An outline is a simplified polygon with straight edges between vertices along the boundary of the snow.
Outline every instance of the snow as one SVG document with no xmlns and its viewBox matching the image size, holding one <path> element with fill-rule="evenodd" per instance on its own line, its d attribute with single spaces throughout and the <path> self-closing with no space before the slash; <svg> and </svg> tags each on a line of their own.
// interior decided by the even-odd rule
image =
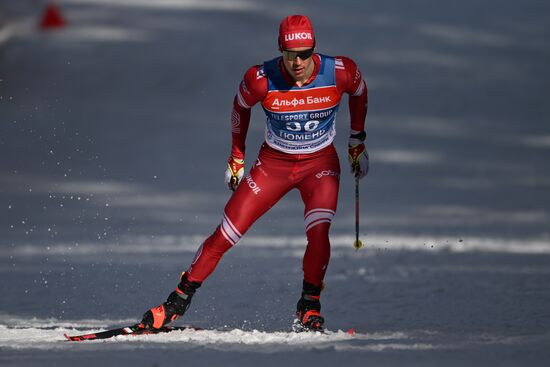
<svg viewBox="0 0 550 367">
<path fill-rule="evenodd" d="M 549 111 L 547 105 L 550 56 L 548 17 L 550 6 L 542 1 L 485 0 L 404 2 L 400 0 L 335 2 L 326 0 L 310 2 L 234 0 L 228 1 L 57 0 L 69 26 L 45 33 L 36 28 L 45 2 L 0 1 L 0 366 L 187 365 L 279 366 L 283 365 L 544 366 L 550 364 L 550 234 Z M 133 324 L 146 309 L 163 301 L 203 240 L 220 221 L 223 207 L 230 194 L 222 180 L 229 147 L 229 118 L 235 90 L 247 67 L 276 55 L 276 31 L 282 16 L 304 12 L 313 18 L 320 53 L 348 55 L 357 61 L 369 84 L 368 147 L 372 163 L 369 175 L 361 183 L 361 238 L 366 247 L 354 251 L 354 189 L 345 158 L 348 113 L 344 103 L 339 113 L 336 142 L 343 170 L 339 207 L 332 226 L 332 256 L 322 300 L 328 334 L 289 333 L 301 287 L 301 261 L 305 245 L 301 200 L 293 191 L 259 221 L 227 255 L 196 295 L 187 314 L 178 322 L 209 329 L 68 344 L 62 334 L 78 334 Z M 250 129 L 246 163 L 249 168 L 262 141 L 264 125 L 261 109 L 255 109 Z"/>
</svg>

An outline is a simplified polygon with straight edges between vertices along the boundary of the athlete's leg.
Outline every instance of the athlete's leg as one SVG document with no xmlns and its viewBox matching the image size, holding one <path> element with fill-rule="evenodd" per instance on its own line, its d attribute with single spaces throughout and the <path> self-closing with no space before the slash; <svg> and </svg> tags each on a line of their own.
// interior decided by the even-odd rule
<svg viewBox="0 0 550 367">
<path fill-rule="evenodd" d="M 262 158 L 262 150 L 260 154 L 260 159 L 251 170 L 249 174 L 241 183 L 226 205 L 222 222 L 211 236 L 205 240 L 199 249 L 191 266 L 182 276 L 180 282 L 164 303 L 145 312 L 141 324 L 145 328 L 159 328 L 173 321 L 185 313 L 195 292 L 206 278 L 210 275 L 225 252 L 236 243 L 257 218 L 258 218 L 277 202 L 281 197 L 293 187 L 288 168 L 284 160 L 276 159 Z"/>
<path fill-rule="evenodd" d="M 331 221 L 336 211 L 338 197 L 340 168 L 337 154 L 328 154 L 320 160 L 313 167 L 308 169 L 308 173 L 300 183 L 298 187 L 305 206 L 304 217 L 307 240 L 308 244 L 303 259 L 304 281 L 317 286 L 321 286 L 327 269 L 330 257 L 330 249 L 329 232 Z"/>
<path fill-rule="evenodd" d="M 222 222 L 216 229 L 212 235 L 205 240 L 199 249 L 190 267 L 186 272 L 189 281 L 202 282 L 212 273 L 224 253 L 237 243 L 252 224 L 292 188 L 287 169 L 283 167 L 286 162 L 264 158 L 260 155 L 259 159 L 251 170 L 248 176 L 244 177 L 237 189 L 226 205 L 223 216 Z"/>
<path fill-rule="evenodd" d="M 321 330 L 325 319 L 320 315 L 321 309 L 320 297 L 324 278 L 330 258 L 330 251 L 329 232 L 331 221 L 336 211 L 339 185 L 339 175 L 340 171 L 338 158 L 332 146 L 331 148 L 321 152 L 319 157 L 306 164 L 304 173 L 298 186 L 305 205 L 304 216 L 308 244 L 304 255 L 303 264 L 304 279 L 301 296 L 297 304 L 297 322 L 292 326 L 296 330 Z"/>
</svg>

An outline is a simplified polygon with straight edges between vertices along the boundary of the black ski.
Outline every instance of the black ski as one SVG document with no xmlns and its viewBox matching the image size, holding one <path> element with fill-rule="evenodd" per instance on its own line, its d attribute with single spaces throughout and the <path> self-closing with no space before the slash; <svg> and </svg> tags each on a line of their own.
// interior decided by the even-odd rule
<svg viewBox="0 0 550 367">
<path fill-rule="evenodd" d="M 95 333 L 70 336 L 66 334 L 64 334 L 68 341 L 78 341 L 95 340 L 106 339 L 118 336 L 135 335 L 147 335 L 164 333 L 168 333 L 174 331 L 190 330 L 199 331 L 204 329 L 192 326 L 165 326 L 159 329 L 148 328 L 144 328 L 139 324 L 137 324 L 132 326 L 107 330 Z M 293 327 L 293 332 L 310 332 L 314 333 L 316 332 L 324 334 L 330 334 L 331 332 L 323 329 L 315 330 L 305 328 L 299 329 Z M 355 335 L 356 333 L 355 329 L 350 329 L 345 332 L 351 335 Z"/>
<path fill-rule="evenodd" d="M 66 334 L 64 334 L 68 341 L 78 341 L 93 340 L 106 339 L 111 338 L 116 336 L 131 335 L 146 335 L 164 333 L 168 333 L 173 331 L 190 330 L 200 330 L 202 329 L 190 326 L 165 326 L 159 329 L 148 328 L 144 328 L 139 324 L 131 326 L 120 328 L 112 329 L 100 332 L 94 333 L 70 336 Z"/>
</svg>

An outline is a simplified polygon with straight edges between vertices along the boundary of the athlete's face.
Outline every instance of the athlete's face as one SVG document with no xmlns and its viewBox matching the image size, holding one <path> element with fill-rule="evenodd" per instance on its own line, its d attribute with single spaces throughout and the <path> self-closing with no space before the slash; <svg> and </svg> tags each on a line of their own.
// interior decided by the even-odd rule
<svg viewBox="0 0 550 367">
<path fill-rule="evenodd" d="M 312 56 L 313 52 L 313 49 L 308 47 L 302 47 L 300 48 L 296 48 L 285 50 L 283 52 L 283 63 L 287 71 L 294 80 L 299 83 L 303 83 L 307 81 L 311 75 L 313 71 L 314 65 Z"/>
</svg>

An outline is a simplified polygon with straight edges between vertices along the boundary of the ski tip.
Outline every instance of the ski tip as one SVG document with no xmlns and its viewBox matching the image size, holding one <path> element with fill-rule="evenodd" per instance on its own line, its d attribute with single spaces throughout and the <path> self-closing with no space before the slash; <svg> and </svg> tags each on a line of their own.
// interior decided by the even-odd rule
<svg viewBox="0 0 550 367">
<path fill-rule="evenodd" d="M 87 335 L 71 336 L 65 333 L 64 334 L 64 335 L 68 342 L 69 341 L 82 341 L 88 339 L 92 339 L 91 337 L 92 335 L 89 336 Z M 95 336 L 94 334 L 93 336 Z"/>
</svg>

